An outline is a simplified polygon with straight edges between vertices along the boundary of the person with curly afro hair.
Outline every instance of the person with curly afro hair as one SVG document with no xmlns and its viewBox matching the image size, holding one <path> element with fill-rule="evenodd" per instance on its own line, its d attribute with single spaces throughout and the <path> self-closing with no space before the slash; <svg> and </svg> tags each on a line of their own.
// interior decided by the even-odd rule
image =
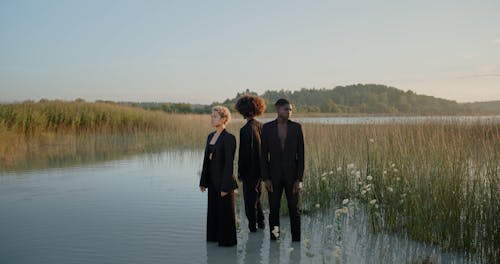
<svg viewBox="0 0 500 264">
<path fill-rule="evenodd" d="M 260 97 L 253 95 L 243 95 L 236 103 L 235 108 L 247 121 L 245 125 L 240 129 L 240 141 L 238 167 L 238 178 L 243 184 L 243 190 L 246 216 L 248 220 L 248 228 L 252 233 L 257 231 L 257 226 L 261 229 L 265 228 L 263 211 L 260 199 L 262 188 L 262 181 L 260 165 L 261 153 L 261 133 L 262 123 L 256 120 L 255 117 L 259 116 L 265 111 L 266 107 L 265 101 Z"/>
</svg>

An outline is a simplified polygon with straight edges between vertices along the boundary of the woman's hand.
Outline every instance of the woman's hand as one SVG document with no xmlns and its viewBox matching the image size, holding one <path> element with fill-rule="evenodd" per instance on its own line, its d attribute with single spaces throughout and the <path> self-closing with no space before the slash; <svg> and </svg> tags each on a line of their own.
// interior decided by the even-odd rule
<svg viewBox="0 0 500 264">
<path fill-rule="evenodd" d="M 200 190 L 201 192 L 205 192 L 206 188 L 207 187 L 202 186 L 198 186 L 200 187 Z"/>
<path fill-rule="evenodd" d="M 227 195 L 229 193 L 225 192 L 222 192 L 221 190 L 221 197 L 223 197 Z"/>
</svg>

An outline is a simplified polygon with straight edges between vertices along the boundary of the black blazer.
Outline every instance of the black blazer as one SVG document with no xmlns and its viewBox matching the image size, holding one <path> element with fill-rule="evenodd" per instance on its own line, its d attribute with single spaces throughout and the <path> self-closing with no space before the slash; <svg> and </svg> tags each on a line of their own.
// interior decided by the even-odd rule
<svg viewBox="0 0 500 264">
<path fill-rule="evenodd" d="M 219 136 L 215 144 L 215 150 L 212 156 L 212 160 L 209 161 L 208 146 L 215 132 L 209 133 L 207 140 L 204 155 L 203 164 L 200 182 L 200 186 L 209 188 L 209 181 L 213 183 L 217 191 L 230 192 L 238 188 L 236 181 L 233 174 L 234 157 L 236 146 L 236 141 L 235 137 L 224 129 Z M 215 162 L 215 171 L 209 171 L 209 162 Z"/>
<path fill-rule="evenodd" d="M 304 138 L 302 128 L 300 124 L 289 120 L 287 126 L 287 133 L 284 150 L 282 150 L 278 135 L 277 120 L 265 123 L 262 129 L 262 133 L 261 137 L 262 143 L 261 170 L 262 177 L 264 180 L 271 179 L 271 180 L 280 178 L 282 174 L 294 181 L 296 180 L 303 181 L 304 173 Z"/>
<path fill-rule="evenodd" d="M 261 158 L 261 135 L 262 123 L 254 119 L 250 119 L 240 130 L 240 143 L 239 148 L 238 171 L 238 178 L 243 180 L 255 182 L 261 178 L 260 162 Z"/>
</svg>

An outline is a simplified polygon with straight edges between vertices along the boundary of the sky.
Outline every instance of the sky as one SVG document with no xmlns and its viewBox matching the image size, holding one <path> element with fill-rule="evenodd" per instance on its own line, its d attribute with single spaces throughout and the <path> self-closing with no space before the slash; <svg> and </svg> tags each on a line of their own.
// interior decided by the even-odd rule
<svg viewBox="0 0 500 264">
<path fill-rule="evenodd" d="M 236 93 L 249 89 L 260 94 L 267 90 L 298 90 L 302 88 L 333 88 L 339 85 L 366 83 L 382 84 L 423 94 L 464 102 L 500 100 L 500 0 L 386 1 L 215 1 L 172 1 L 72 0 L 48 1 L 0 0 L 0 102 L 47 99 L 71 100 L 81 98 L 90 101 L 98 100 L 209 103 L 235 97 Z"/>
</svg>

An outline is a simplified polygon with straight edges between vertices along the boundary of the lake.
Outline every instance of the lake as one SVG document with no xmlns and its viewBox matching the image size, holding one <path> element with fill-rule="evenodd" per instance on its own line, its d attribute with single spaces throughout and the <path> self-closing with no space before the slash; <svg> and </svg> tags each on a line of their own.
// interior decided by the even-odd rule
<svg viewBox="0 0 500 264">
<path fill-rule="evenodd" d="M 351 213 L 340 218 L 334 218 L 332 209 L 303 216 L 302 221 L 303 242 L 291 242 L 288 217 L 282 219 L 283 239 L 278 243 L 270 243 L 268 229 L 250 234 L 247 229 L 241 194 L 237 194 L 237 214 L 242 228 L 238 230 L 238 245 L 233 248 L 219 248 L 216 244 L 205 242 L 205 230 L 207 194 L 199 192 L 198 185 L 202 151 L 169 150 L 159 153 L 130 156 L 123 159 L 70 167 L 16 172 L 0 172 L 0 264 L 29 263 L 336 263 L 406 263 L 421 262 L 427 258 L 438 263 L 469 263 L 464 255 L 444 252 L 434 247 L 389 234 L 373 234 L 369 232 L 366 216 L 352 207 Z"/>
</svg>

